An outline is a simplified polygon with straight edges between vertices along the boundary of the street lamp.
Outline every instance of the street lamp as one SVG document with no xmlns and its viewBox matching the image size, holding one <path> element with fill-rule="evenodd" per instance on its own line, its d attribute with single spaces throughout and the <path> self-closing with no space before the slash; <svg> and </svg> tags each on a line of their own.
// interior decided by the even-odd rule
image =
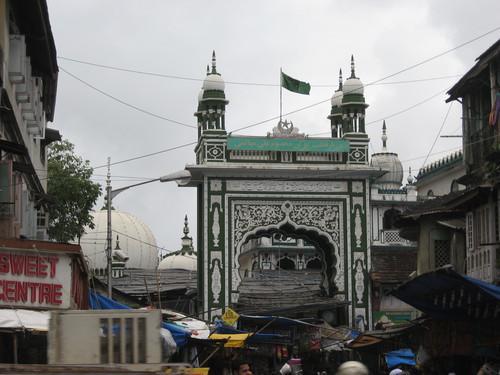
<svg viewBox="0 0 500 375">
<path fill-rule="evenodd" d="M 112 300 L 112 230 L 111 215 L 112 201 L 114 197 L 122 192 L 131 188 L 159 181 L 164 182 L 176 181 L 180 184 L 185 184 L 189 182 L 191 178 L 191 174 L 188 170 L 183 170 L 166 175 L 158 178 L 112 190 L 111 184 L 110 163 L 110 158 L 108 158 L 108 162 L 107 185 L 106 189 L 107 193 L 107 241 L 106 240 L 107 246 L 106 252 L 107 256 L 107 273 L 108 297 Z"/>
</svg>

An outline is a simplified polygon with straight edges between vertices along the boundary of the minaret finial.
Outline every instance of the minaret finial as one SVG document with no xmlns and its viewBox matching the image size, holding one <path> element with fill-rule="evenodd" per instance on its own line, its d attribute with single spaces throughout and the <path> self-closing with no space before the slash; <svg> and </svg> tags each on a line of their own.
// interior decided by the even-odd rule
<svg viewBox="0 0 500 375">
<path fill-rule="evenodd" d="M 119 240 L 119 235 L 117 235 L 116 238 L 116 245 L 115 250 L 122 250 L 120 249 Z"/>
<path fill-rule="evenodd" d="M 409 185 L 413 184 L 413 178 L 411 170 L 411 165 L 409 168 L 409 174 L 407 180 L 408 184 L 411 184 Z"/>
<path fill-rule="evenodd" d="M 385 119 L 383 122 L 382 135 L 383 149 L 384 152 L 387 151 L 386 145 L 387 141 L 386 128 L 386 124 Z"/>
<path fill-rule="evenodd" d="M 188 218 L 186 213 L 184 221 L 184 225 L 183 232 L 185 237 L 187 237 L 189 233 Z"/>
<path fill-rule="evenodd" d="M 210 73 L 210 69 L 208 63 L 207 66 L 207 70 L 206 68 L 207 72 L 207 75 L 211 74 Z"/>
<path fill-rule="evenodd" d="M 213 50 L 212 59 L 212 74 L 216 73 L 216 57 L 215 50 Z"/>
<path fill-rule="evenodd" d="M 349 78 L 356 78 L 355 75 L 355 64 L 353 55 L 351 55 L 351 77 Z"/>
<path fill-rule="evenodd" d="M 343 89 L 342 74 L 342 70 L 340 67 L 339 74 L 339 87 L 338 89 L 339 91 Z"/>
</svg>

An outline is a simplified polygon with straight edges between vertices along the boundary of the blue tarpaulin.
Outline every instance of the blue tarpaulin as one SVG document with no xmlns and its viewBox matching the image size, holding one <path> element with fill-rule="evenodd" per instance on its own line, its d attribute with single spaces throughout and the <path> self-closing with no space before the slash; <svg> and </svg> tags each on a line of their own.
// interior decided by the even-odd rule
<svg viewBox="0 0 500 375">
<path fill-rule="evenodd" d="M 444 268 L 423 274 L 407 282 L 391 292 L 394 296 L 434 318 L 440 319 L 489 318 L 493 317 L 495 307 L 500 300 L 500 287 L 486 282 L 462 275 L 448 268 Z"/>
<path fill-rule="evenodd" d="M 89 297 L 89 305 L 91 309 L 96 310 L 121 309 L 132 309 L 125 305 L 119 303 L 113 300 L 101 295 L 93 290 L 90 290 Z M 179 326 L 172 323 L 162 322 L 162 327 L 168 330 L 171 334 L 178 347 L 186 345 L 188 338 L 191 336 L 189 332 Z"/>
<path fill-rule="evenodd" d="M 415 366 L 416 365 L 415 358 L 415 354 L 409 349 L 399 349 L 401 350 L 392 351 L 385 354 L 386 363 L 388 368 L 391 369 L 399 365 L 403 364 Z"/>
</svg>

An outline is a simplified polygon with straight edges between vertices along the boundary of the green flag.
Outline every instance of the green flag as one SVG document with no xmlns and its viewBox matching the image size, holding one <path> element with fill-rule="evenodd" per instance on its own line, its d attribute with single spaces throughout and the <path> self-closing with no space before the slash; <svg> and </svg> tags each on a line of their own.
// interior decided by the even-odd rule
<svg viewBox="0 0 500 375">
<path fill-rule="evenodd" d="M 286 89 L 293 92 L 301 94 L 309 95 L 310 91 L 310 85 L 309 83 L 300 81 L 289 76 L 282 72 L 281 73 L 281 86 Z"/>
</svg>

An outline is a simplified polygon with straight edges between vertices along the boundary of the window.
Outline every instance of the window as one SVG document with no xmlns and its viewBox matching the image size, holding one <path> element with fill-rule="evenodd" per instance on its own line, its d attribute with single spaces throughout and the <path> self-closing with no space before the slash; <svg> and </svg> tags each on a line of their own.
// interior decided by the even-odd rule
<svg viewBox="0 0 500 375">
<path fill-rule="evenodd" d="M 427 192 L 427 197 L 434 197 L 434 194 L 432 189 Z"/>
<path fill-rule="evenodd" d="M 437 239 L 433 241 L 435 242 L 434 243 L 435 268 L 438 268 L 448 264 L 450 264 L 450 240 L 445 240 Z"/>
</svg>

